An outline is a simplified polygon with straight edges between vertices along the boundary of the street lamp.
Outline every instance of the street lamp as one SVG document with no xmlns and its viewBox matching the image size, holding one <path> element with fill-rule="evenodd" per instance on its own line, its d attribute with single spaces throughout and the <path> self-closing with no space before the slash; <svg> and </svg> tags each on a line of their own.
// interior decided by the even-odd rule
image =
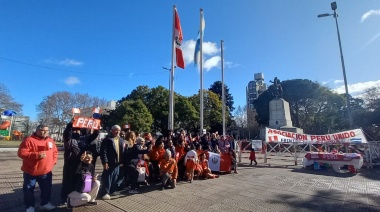
<svg viewBox="0 0 380 212">
<path fill-rule="evenodd" d="M 332 14 L 326 13 L 318 15 L 318 18 L 323 17 L 329 16 L 333 16 L 335 19 L 337 31 L 339 45 L 341 58 L 341 61 L 343 73 L 345 87 L 346 97 L 346 101 L 348 112 L 348 117 L 351 130 L 353 127 L 353 122 L 351 112 L 350 102 L 348 90 L 346 75 L 345 67 L 342 49 L 340 36 L 337 18 L 338 16 L 338 14 L 336 12 L 337 6 L 336 2 L 332 2 L 331 5 L 331 9 L 335 12 Z"/>
</svg>

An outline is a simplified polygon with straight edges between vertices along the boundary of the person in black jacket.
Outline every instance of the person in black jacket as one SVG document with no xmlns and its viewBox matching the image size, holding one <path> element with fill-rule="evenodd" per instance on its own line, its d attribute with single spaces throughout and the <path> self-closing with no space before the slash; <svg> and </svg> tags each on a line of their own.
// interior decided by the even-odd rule
<svg viewBox="0 0 380 212">
<path fill-rule="evenodd" d="M 78 166 L 74 176 L 74 180 L 73 184 L 76 185 L 76 190 L 71 192 L 68 196 L 67 203 L 67 208 L 70 208 L 82 205 L 90 206 L 93 205 L 97 205 L 97 202 L 95 200 L 99 191 L 100 183 L 97 179 L 97 175 L 95 175 L 95 168 L 92 163 L 93 157 L 91 151 L 85 151 L 80 158 L 81 162 Z M 84 191 L 86 186 L 84 182 L 85 178 L 90 178 L 91 182 L 88 182 L 91 187 L 89 187 L 89 191 Z"/>
<path fill-rule="evenodd" d="M 66 202 L 68 194 L 75 190 L 75 184 L 73 184 L 73 179 L 75 174 L 74 174 L 77 168 L 80 163 L 80 158 L 81 154 L 89 148 L 89 144 L 94 141 L 98 137 L 99 131 L 97 130 L 91 134 L 87 135 L 82 135 L 83 131 L 88 129 L 73 128 L 73 122 L 69 122 L 66 127 L 63 134 L 64 148 L 64 161 L 62 182 L 61 199 L 62 203 Z"/>
<path fill-rule="evenodd" d="M 143 139 L 138 137 L 139 141 L 140 142 L 136 143 L 136 138 L 134 139 L 129 139 L 128 143 L 125 148 L 126 149 L 124 153 L 124 165 L 125 163 L 126 172 L 128 175 L 128 184 L 130 184 L 131 188 L 129 192 L 129 193 L 133 194 L 138 193 L 137 187 L 138 183 L 137 182 L 139 173 L 137 170 L 137 163 L 138 163 L 140 159 L 139 155 L 146 154 L 150 152 L 152 147 L 152 144 L 149 145 L 148 149 L 146 149 L 142 147 L 142 143 Z M 130 133 L 134 133 L 133 131 Z"/>
<path fill-rule="evenodd" d="M 111 199 L 110 195 L 117 190 L 121 189 L 123 180 L 123 173 L 122 169 L 123 165 L 123 156 L 125 144 L 123 139 L 119 136 L 121 129 L 119 125 L 114 125 L 111 129 L 111 134 L 105 137 L 101 143 L 100 153 L 100 157 L 103 165 L 102 180 L 103 191 L 104 195 L 103 195 L 102 199 L 107 200 Z"/>
</svg>

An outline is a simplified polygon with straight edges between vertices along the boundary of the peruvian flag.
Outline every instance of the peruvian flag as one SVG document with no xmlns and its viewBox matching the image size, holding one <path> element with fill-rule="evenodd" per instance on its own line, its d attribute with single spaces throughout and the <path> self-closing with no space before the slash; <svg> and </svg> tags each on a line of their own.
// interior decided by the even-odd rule
<svg viewBox="0 0 380 212">
<path fill-rule="evenodd" d="M 211 171 L 219 171 L 223 172 L 227 171 L 227 172 L 231 170 L 232 159 L 230 155 L 231 154 L 221 154 L 210 152 L 208 152 L 208 164 Z"/>
<path fill-rule="evenodd" d="M 181 47 L 183 39 L 183 35 L 180 23 L 180 19 L 176 8 L 174 8 L 174 39 L 175 45 L 176 63 L 177 67 L 184 69 L 185 67 L 184 59 Z"/>
</svg>

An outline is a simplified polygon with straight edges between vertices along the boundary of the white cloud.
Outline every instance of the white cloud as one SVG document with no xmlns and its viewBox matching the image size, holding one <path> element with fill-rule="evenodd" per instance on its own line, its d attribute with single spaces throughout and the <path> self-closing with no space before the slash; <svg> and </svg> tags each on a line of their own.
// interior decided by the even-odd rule
<svg viewBox="0 0 380 212">
<path fill-rule="evenodd" d="M 361 18 L 361 22 L 363 22 L 368 18 L 371 16 L 376 15 L 380 15 L 380 10 L 371 10 L 363 14 Z"/>
<path fill-rule="evenodd" d="M 64 81 L 67 85 L 71 85 L 80 84 L 80 82 L 79 78 L 75 77 L 69 77 L 64 80 Z"/>
<path fill-rule="evenodd" d="M 375 86 L 380 86 L 380 80 L 376 81 L 372 81 L 364 82 L 353 84 L 349 84 L 348 87 L 349 94 L 355 97 L 356 97 L 363 93 L 365 90 Z M 336 87 L 333 91 L 340 94 L 343 93 L 345 93 L 345 87 L 343 84 L 342 86 Z"/>
<path fill-rule="evenodd" d="M 203 66 L 206 72 L 207 71 L 208 71 L 214 67 L 220 67 L 221 57 L 219 56 L 215 56 L 205 61 L 204 62 Z"/>
<path fill-rule="evenodd" d="M 344 80 L 334 80 L 334 84 L 340 84 L 344 82 Z"/>
<path fill-rule="evenodd" d="M 69 59 L 67 58 L 63 60 L 49 59 L 47 59 L 43 62 L 48 63 L 50 63 L 59 65 L 68 66 L 79 66 L 83 65 L 83 62 L 78 61 L 73 59 Z"/>
<path fill-rule="evenodd" d="M 203 42 L 202 51 L 203 49 L 203 66 L 205 71 L 209 71 L 213 68 L 221 66 L 220 65 L 221 57 L 219 56 L 220 54 L 220 50 L 217 46 L 217 43 L 209 42 Z M 194 40 L 187 40 L 182 43 L 182 49 L 186 65 L 188 65 L 194 63 L 194 53 L 196 41 Z M 229 67 L 233 67 L 233 63 L 229 61 Z"/>
</svg>

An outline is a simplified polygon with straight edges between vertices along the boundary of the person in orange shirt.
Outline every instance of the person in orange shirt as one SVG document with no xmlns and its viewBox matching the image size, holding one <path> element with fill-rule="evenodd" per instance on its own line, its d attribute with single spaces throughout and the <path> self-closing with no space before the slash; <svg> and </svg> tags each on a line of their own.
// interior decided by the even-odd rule
<svg viewBox="0 0 380 212">
<path fill-rule="evenodd" d="M 160 136 L 155 143 L 156 144 L 152 147 L 152 151 L 149 154 L 150 161 L 152 166 L 151 175 L 151 180 L 158 182 L 160 177 L 159 173 L 159 169 L 160 171 L 158 164 L 159 166 L 160 161 L 164 159 L 165 150 L 164 147 L 163 138 L 164 137 Z"/>
<path fill-rule="evenodd" d="M 39 125 L 36 129 L 35 133 L 23 140 L 19 147 L 17 155 L 23 160 L 21 169 L 24 173 L 23 174 L 24 181 L 23 184 L 24 204 L 27 212 L 34 212 L 35 203 L 34 190 L 37 182 L 41 192 L 41 197 L 40 210 L 52 210 L 56 207 L 50 203 L 52 183 L 52 170 L 57 161 L 58 153 L 54 140 L 49 137 L 49 128 L 45 125 Z"/>
<path fill-rule="evenodd" d="M 199 163 L 201 167 L 201 176 L 205 177 L 206 178 L 217 178 L 220 176 L 218 175 L 212 174 L 211 170 L 208 165 L 208 160 L 206 159 L 206 155 L 205 153 L 201 153 L 200 159 Z"/>
<path fill-rule="evenodd" d="M 173 190 L 176 186 L 176 182 L 178 174 L 178 171 L 177 162 L 175 159 L 171 158 L 171 152 L 168 150 L 166 150 L 165 152 L 164 161 L 163 159 L 160 163 L 160 169 L 161 179 L 162 183 L 161 190 L 164 190 L 166 187 L 167 189 L 169 184 Z"/>
<path fill-rule="evenodd" d="M 196 168 L 196 166 L 198 162 L 198 158 L 197 153 L 194 149 L 194 146 L 191 146 L 188 152 L 186 153 L 184 161 L 184 165 L 186 166 L 186 175 L 189 182 L 192 183 L 194 178 L 194 172 Z"/>
</svg>

